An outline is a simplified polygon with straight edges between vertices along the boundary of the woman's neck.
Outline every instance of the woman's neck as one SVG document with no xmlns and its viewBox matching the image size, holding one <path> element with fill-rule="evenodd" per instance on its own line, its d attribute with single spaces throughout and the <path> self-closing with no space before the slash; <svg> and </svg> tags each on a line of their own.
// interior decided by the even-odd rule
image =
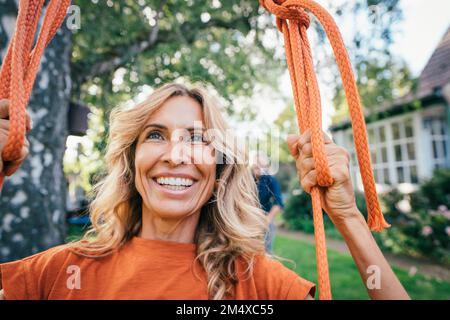
<svg viewBox="0 0 450 320">
<path fill-rule="evenodd" d="M 161 217 L 143 208 L 142 213 L 142 225 L 139 237 L 147 239 L 173 241 L 183 243 L 194 243 L 195 232 L 199 221 L 200 212 L 178 219 L 170 219 Z"/>
</svg>

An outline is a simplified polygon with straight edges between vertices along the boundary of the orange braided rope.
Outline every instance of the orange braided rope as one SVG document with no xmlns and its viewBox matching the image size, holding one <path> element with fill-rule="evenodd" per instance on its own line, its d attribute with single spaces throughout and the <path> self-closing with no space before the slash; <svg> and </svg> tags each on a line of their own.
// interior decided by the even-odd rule
<svg viewBox="0 0 450 320">
<path fill-rule="evenodd" d="M 10 99 L 9 116 L 10 124 L 7 142 L 2 153 L 2 158 L 4 162 L 9 161 L 13 161 L 20 158 L 20 153 L 25 141 L 26 123 L 26 114 L 25 109 L 30 97 L 35 79 L 39 68 L 39 64 L 45 48 L 49 43 L 64 20 L 67 10 L 70 4 L 70 0 L 54 0 L 50 2 L 46 10 L 44 20 L 35 45 L 32 50 L 32 47 L 39 19 L 44 4 L 44 0 L 20 0 L 15 32 L 10 42 L 0 73 L 0 99 Z M 1 192 L 5 176 L 5 172 L 0 172 L 0 192 Z"/>
<path fill-rule="evenodd" d="M 298 123 L 301 133 L 310 128 L 313 153 L 319 186 L 326 187 L 332 185 L 333 181 L 325 153 L 324 142 L 321 122 L 322 121 L 320 95 L 318 84 L 314 71 L 311 50 L 307 35 L 307 30 L 310 24 L 310 18 L 305 9 L 315 15 L 323 27 L 331 43 L 341 75 L 349 107 L 356 149 L 365 192 L 365 197 L 368 210 L 368 225 L 371 230 L 379 232 L 389 226 L 384 219 L 377 196 L 370 156 L 365 121 L 357 88 L 347 51 L 338 28 L 332 17 L 323 7 L 311 0 L 259 0 L 261 6 L 276 16 L 277 27 L 283 33 L 287 60 L 293 91 Z M 319 298 L 323 300 L 331 300 L 331 290 L 329 278 L 327 254 L 319 187 L 314 187 L 311 191 L 314 223 L 319 294 Z"/>
</svg>

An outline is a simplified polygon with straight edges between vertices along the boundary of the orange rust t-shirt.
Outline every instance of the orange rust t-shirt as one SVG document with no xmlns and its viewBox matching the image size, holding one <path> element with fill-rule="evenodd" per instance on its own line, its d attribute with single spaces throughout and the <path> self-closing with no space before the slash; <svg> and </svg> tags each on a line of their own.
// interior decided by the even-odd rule
<svg viewBox="0 0 450 320">
<path fill-rule="evenodd" d="M 6 300 L 21 299 L 186 299 L 200 300 L 208 299 L 206 274 L 199 263 L 193 268 L 196 248 L 196 244 L 157 240 L 151 240 L 138 237 L 134 237 L 120 249 L 105 257 L 93 259 L 80 256 L 67 249 L 59 250 L 59 246 L 17 261 L 0 264 L 0 279 Z M 243 274 L 247 265 L 242 259 L 237 259 L 236 270 L 239 280 L 235 288 L 235 299 L 262 300 L 292 300 L 305 299 L 308 294 L 315 295 L 315 285 L 299 276 L 280 262 L 259 254 L 255 260 L 253 275 Z"/>
</svg>

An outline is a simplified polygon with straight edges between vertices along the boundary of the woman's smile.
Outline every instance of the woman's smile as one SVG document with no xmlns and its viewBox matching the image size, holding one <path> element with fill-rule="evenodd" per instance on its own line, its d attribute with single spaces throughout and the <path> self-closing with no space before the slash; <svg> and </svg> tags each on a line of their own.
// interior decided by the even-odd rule
<svg viewBox="0 0 450 320">
<path fill-rule="evenodd" d="M 185 177 L 188 175 L 179 176 L 181 175 L 165 175 L 160 175 L 149 178 L 150 185 L 149 187 L 159 192 L 164 196 L 175 198 L 182 198 L 186 196 L 190 196 L 190 193 L 194 190 L 197 185 L 197 180 L 189 177 Z"/>
</svg>

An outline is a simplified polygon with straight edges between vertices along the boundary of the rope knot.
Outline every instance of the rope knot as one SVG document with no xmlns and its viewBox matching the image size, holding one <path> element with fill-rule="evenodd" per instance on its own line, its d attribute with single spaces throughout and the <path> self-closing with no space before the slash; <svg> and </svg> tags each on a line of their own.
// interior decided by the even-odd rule
<svg viewBox="0 0 450 320">
<path fill-rule="evenodd" d="M 286 0 L 259 0 L 260 4 L 268 11 L 276 16 L 276 23 L 278 28 L 281 33 L 282 31 L 283 20 L 296 20 L 299 24 L 307 29 L 309 28 L 311 22 L 309 14 L 300 6 L 291 4 L 287 5 L 285 4 Z"/>
<path fill-rule="evenodd" d="M 298 14 L 298 19 L 297 19 L 300 25 L 306 27 L 304 28 L 308 29 L 311 23 L 311 20 L 309 15 L 303 8 L 299 7 L 294 7 L 290 10 L 297 10 Z"/>
</svg>

